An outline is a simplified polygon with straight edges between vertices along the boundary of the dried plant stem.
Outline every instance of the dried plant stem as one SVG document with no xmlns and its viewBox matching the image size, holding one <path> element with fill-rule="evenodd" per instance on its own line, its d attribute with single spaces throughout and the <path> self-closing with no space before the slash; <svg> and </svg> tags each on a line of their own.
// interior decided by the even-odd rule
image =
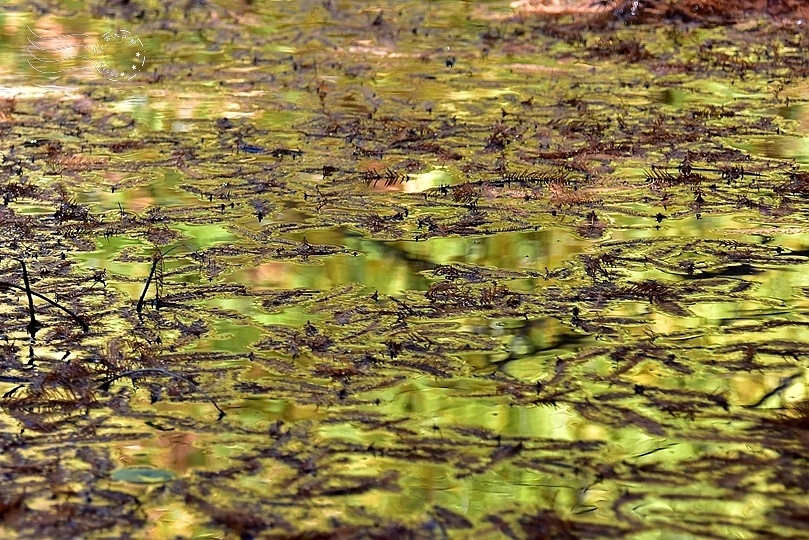
<svg viewBox="0 0 809 540">
<path fill-rule="evenodd" d="M 137 314 L 140 314 L 142 310 L 147 292 L 158 268 L 158 265 L 161 264 L 164 259 L 168 254 L 179 246 L 175 246 L 162 253 L 158 248 L 152 259 L 152 265 L 143 290 L 136 307 Z M 162 266 L 160 273 L 159 271 L 157 280 L 158 286 L 158 290 L 161 285 L 162 279 Z M 159 301 L 159 291 L 156 289 L 156 300 Z"/>
<path fill-rule="evenodd" d="M 22 259 L 18 259 L 22 267 L 22 271 L 25 291 L 27 296 L 30 319 L 27 329 L 32 339 L 35 339 L 35 335 L 42 325 L 36 319 L 31 288 L 26 266 Z"/>
<path fill-rule="evenodd" d="M 0 288 L 15 289 L 25 291 L 28 301 L 28 306 L 30 318 L 27 329 L 33 339 L 37 331 L 44 325 L 36 320 L 33 299 L 34 296 L 63 311 L 71 317 L 85 332 L 89 331 L 89 325 L 72 311 L 47 297 L 32 290 L 30 284 L 27 268 L 23 260 L 17 259 L 20 263 L 22 267 L 24 287 L 18 285 L 6 282 L 0 282 Z"/>
<path fill-rule="evenodd" d="M 144 304 L 144 300 L 154 275 L 157 266 L 162 258 L 162 254 L 160 257 L 154 257 L 150 271 L 143 290 L 138 302 L 136 309 L 137 313 L 141 313 Z"/>
<path fill-rule="evenodd" d="M 31 300 L 30 294 L 31 295 L 36 297 L 63 311 L 71 317 L 85 332 L 89 331 L 89 325 L 76 314 L 63 306 L 43 295 L 29 289 L 13 284 L 4 282 L 0 282 L 0 287 L 6 287 L 21 290 L 25 290 L 29 295 L 29 303 Z M 37 326 L 41 326 L 40 322 L 36 321 Z M 29 304 L 29 310 L 30 308 L 30 303 Z"/>
</svg>

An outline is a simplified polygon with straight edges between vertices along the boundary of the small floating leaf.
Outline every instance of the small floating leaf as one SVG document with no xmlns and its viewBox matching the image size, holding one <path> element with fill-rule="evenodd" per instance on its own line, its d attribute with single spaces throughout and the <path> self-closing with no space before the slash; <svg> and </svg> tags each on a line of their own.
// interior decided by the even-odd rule
<svg viewBox="0 0 809 540">
<path fill-rule="evenodd" d="M 129 467 L 116 470 L 111 475 L 111 479 L 115 481 L 121 481 L 139 484 L 148 484 L 168 482 L 175 477 L 174 473 L 168 470 L 145 467 Z"/>
</svg>

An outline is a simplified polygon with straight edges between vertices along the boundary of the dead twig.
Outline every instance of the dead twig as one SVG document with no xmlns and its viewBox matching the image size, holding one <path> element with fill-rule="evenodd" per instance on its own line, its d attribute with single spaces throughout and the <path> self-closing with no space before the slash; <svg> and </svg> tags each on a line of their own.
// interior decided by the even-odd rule
<svg viewBox="0 0 809 540">
<path fill-rule="evenodd" d="M 201 393 L 216 409 L 219 413 L 217 421 L 221 420 L 226 414 L 209 394 L 193 381 L 187 377 L 177 373 L 161 368 L 141 368 L 127 371 L 114 375 L 106 379 L 100 384 L 99 388 L 105 391 L 109 391 L 111 384 L 120 379 L 127 377 L 134 379 L 139 376 L 160 376 L 173 378 L 189 384 L 193 390 Z"/>
<path fill-rule="evenodd" d="M 45 301 L 51 305 L 63 311 L 71 317 L 82 329 L 85 333 L 89 331 L 89 325 L 76 314 L 69 309 L 52 300 L 47 297 L 32 290 L 31 287 L 26 265 L 21 259 L 16 259 L 22 265 L 23 278 L 24 286 L 21 286 L 6 282 L 0 282 L 0 289 L 15 289 L 25 291 L 28 301 L 28 305 L 30 320 L 27 326 L 27 331 L 34 340 L 36 332 L 44 326 L 36 319 L 33 301 L 34 296 Z"/>
</svg>

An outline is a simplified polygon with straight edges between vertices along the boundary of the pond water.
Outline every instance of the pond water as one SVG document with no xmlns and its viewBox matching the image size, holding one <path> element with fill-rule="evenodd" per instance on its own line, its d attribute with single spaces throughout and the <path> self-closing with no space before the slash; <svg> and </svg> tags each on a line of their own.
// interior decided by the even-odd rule
<svg viewBox="0 0 809 540">
<path fill-rule="evenodd" d="M 516 15 L 504 2 L 238 2 L 226 8 L 211 2 L 52 2 L 35 9 L 13 0 L 0 15 L 1 256 L 2 266 L 0 465 L 5 484 L 0 500 L 3 538 L 637 538 L 754 538 L 807 535 L 807 291 L 809 148 L 806 144 L 805 25 L 765 20 L 715 27 L 672 21 L 634 26 L 615 21 L 598 28 Z"/>
</svg>

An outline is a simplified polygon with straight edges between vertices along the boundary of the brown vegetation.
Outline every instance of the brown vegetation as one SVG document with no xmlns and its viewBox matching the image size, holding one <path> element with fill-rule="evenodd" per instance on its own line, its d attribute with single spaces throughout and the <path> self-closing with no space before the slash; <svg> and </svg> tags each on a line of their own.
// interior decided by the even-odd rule
<svg viewBox="0 0 809 540">
<path fill-rule="evenodd" d="M 512 3 L 512 7 L 520 13 L 544 16 L 583 15 L 590 17 L 590 22 L 597 20 L 614 19 L 649 23 L 671 20 L 691 21 L 712 24 L 723 24 L 739 22 L 753 17 L 768 16 L 781 19 L 804 19 L 809 17 L 809 7 L 805 2 L 797 0 L 615 0 L 604 2 L 596 2 L 589 0 L 560 1 L 556 0 L 519 0 Z"/>
</svg>

